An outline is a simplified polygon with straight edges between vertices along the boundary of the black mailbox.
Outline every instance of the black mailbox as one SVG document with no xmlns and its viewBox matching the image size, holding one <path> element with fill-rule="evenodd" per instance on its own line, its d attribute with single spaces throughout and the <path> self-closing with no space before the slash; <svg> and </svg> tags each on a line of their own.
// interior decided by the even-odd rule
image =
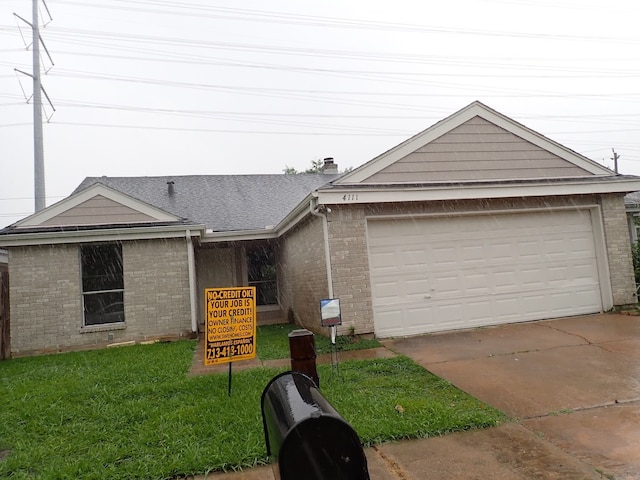
<svg viewBox="0 0 640 480">
<path fill-rule="evenodd" d="M 273 462 L 276 477 L 282 480 L 298 479 L 313 480 L 370 480 L 365 455 L 357 433 L 338 413 L 322 395 L 313 381 L 309 376 L 298 372 L 285 372 L 273 378 L 264 389 L 261 399 L 261 407 L 267 452 Z"/>
</svg>

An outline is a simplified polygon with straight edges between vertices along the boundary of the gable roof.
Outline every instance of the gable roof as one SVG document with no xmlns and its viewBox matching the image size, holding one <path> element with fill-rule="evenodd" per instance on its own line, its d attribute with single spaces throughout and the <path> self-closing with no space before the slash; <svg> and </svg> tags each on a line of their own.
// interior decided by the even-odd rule
<svg viewBox="0 0 640 480">
<path fill-rule="evenodd" d="M 206 230 L 215 232 L 259 230 L 275 226 L 279 223 L 314 190 L 340 176 L 332 174 L 266 174 L 262 175 L 201 175 L 179 176 L 137 177 L 88 177 L 78 187 L 74 193 L 79 192 L 98 182 L 120 192 L 174 215 L 206 226 Z M 173 182 L 171 194 L 169 191 L 168 182 Z"/>
<path fill-rule="evenodd" d="M 3 245 L 36 242 L 43 238 L 52 243 L 86 240 L 97 241 L 105 238 L 160 238 L 172 236 L 200 236 L 203 241 L 224 241 L 270 238 L 283 234 L 321 204 L 404 202 L 585 194 L 622 193 L 640 190 L 640 177 L 620 175 L 500 114 L 479 102 L 475 102 L 347 174 L 200 175 L 141 177 L 87 177 L 70 197 L 0 231 Z M 500 143 L 508 144 L 509 156 L 500 158 Z M 474 176 L 482 167 L 488 171 L 485 176 Z M 521 165 L 510 173 L 510 165 L 519 161 Z M 436 162 L 441 170 L 430 168 Z M 431 146 L 441 143 L 443 150 Z M 447 164 L 459 162 L 448 170 Z M 465 137 L 461 143 L 456 135 Z"/>
<path fill-rule="evenodd" d="M 16 223 L 14 227 L 18 229 L 33 227 L 47 227 L 103 225 L 146 223 L 154 223 L 159 222 L 168 223 L 181 222 L 183 219 L 123 193 L 115 190 L 101 183 L 96 183 L 81 191 L 76 190 L 71 196 Z M 104 217 L 104 212 L 111 209 L 111 214 Z"/>
<path fill-rule="evenodd" d="M 361 184 L 402 183 L 404 178 L 413 183 L 419 182 L 491 180 L 519 179 L 596 176 L 609 176 L 614 173 L 605 167 L 561 145 L 476 101 L 345 175 L 333 183 L 340 185 L 357 183 Z M 510 171 L 517 164 L 518 170 Z M 413 171 L 417 164 L 419 169 Z"/>
</svg>

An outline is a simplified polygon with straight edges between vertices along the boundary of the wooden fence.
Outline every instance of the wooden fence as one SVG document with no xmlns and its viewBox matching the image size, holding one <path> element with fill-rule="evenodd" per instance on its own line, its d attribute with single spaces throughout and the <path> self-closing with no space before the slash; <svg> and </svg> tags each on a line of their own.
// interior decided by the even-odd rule
<svg viewBox="0 0 640 480">
<path fill-rule="evenodd" d="M 0 271 L 0 360 L 10 358 L 10 318 L 9 295 L 9 273 L 5 271 Z"/>
</svg>

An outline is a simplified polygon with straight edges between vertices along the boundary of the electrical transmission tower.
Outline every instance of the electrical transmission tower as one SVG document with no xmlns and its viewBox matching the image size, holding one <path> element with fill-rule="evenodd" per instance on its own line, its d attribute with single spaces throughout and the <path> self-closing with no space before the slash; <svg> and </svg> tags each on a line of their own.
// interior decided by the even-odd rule
<svg viewBox="0 0 640 480">
<path fill-rule="evenodd" d="M 43 92 L 52 109 L 56 111 L 42 86 L 41 79 L 40 50 L 41 45 L 52 63 L 51 57 L 40 35 L 38 0 L 32 0 L 32 22 L 29 22 L 15 13 L 13 15 L 31 27 L 32 33 L 32 45 L 33 62 L 31 74 L 18 69 L 14 69 L 15 71 L 32 78 L 33 82 L 33 103 L 34 151 L 34 187 L 35 211 L 37 212 L 45 208 L 46 204 L 44 163 L 43 134 L 42 95 Z M 51 21 L 51 16 L 44 0 L 41 0 Z"/>
</svg>

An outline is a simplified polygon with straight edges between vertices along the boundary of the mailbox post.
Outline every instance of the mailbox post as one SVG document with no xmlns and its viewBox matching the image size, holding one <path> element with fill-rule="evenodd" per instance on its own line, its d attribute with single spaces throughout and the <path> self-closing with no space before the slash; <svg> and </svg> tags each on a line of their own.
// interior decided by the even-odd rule
<svg viewBox="0 0 640 480">
<path fill-rule="evenodd" d="M 304 329 L 292 330 L 288 335 L 290 348 L 291 366 L 291 370 L 303 373 L 312 378 L 319 388 L 319 379 L 316 366 L 316 353 L 314 336 L 311 331 Z"/>
</svg>

